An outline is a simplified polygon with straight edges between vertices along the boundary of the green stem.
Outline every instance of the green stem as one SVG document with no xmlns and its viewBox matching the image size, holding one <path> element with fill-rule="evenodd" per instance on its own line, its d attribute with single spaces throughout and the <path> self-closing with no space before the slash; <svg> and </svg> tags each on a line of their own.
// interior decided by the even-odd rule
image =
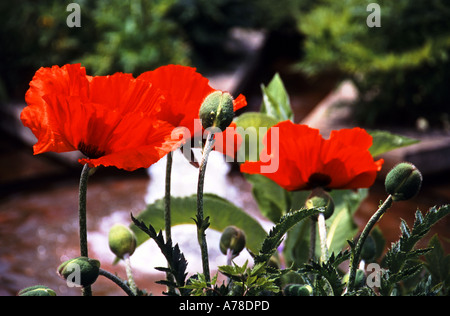
<svg viewBox="0 0 450 316">
<path fill-rule="evenodd" d="M 167 155 L 166 173 L 165 184 L 165 196 L 164 200 L 165 204 L 165 210 L 164 214 L 165 224 L 165 230 L 166 242 L 167 242 L 172 239 L 171 238 L 171 173 L 173 157 L 173 153 L 169 152 Z"/>
<path fill-rule="evenodd" d="M 316 241 L 316 220 L 311 217 L 310 220 L 310 240 L 309 255 L 309 259 L 312 261 L 316 260 L 315 259 Z"/>
<path fill-rule="evenodd" d="M 80 250 L 81 256 L 88 257 L 87 229 L 87 209 L 86 204 L 87 186 L 89 175 L 90 167 L 86 164 L 85 164 L 82 171 L 80 179 L 79 188 L 79 230 L 80 246 Z"/>
<path fill-rule="evenodd" d="M 204 147 L 203 152 L 202 158 L 199 169 L 198 187 L 197 194 L 197 231 L 198 241 L 200 246 L 202 259 L 203 273 L 207 282 L 211 281 L 210 280 L 210 273 L 209 266 L 208 251 L 205 231 L 209 225 L 208 221 L 204 221 L 203 202 L 203 194 L 204 180 L 206 169 L 208 157 L 214 143 L 214 134 L 211 132 L 208 136 Z"/>
<path fill-rule="evenodd" d="M 226 256 L 227 258 L 226 265 L 231 266 L 232 264 L 232 258 L 233 250 L 229 249 L 227 249 L 227 253 Z M 231 278 L 229 277 L 227 277 L 227 284 L 229 284 L 230 286 Z"/>
<path fill-rule="evenodd" d="M 99 274 L 109 279 L 115 283 L 126 293 L 130 296 L 136 296 L 127 284 L 121 279 L 115 275 L 101 268 L 100 267 Z"/>
<path fill-rule="evenodd" d="M 128 282 L 130 289 L 134 294 L 135 295 L 137 295 L 137 288 L 134 279 L 131 266 L 130 258 L 128 254 L 127 253 L 124 257 L 126 267 L 126 271 Z"/>
<path fill-rule="evenodd" d="M 87 195 L 87 187 L 90 169 L 87 163 L 83 167 L 82 172 L 80 177 L 79 190 L 79 203 L 78 207 L 79 219 L 79 232 L 80 250 L 81 256 L 88 257 L 87 227 L 87 209 L 86 205 Z M 92 291 L 90 286 L 82 288 L 82 296 L 92 296 Z"/>
<path fill-rule="evenodd" d="M 165 186 L 165 194 L 164 201 L 165 205 L 164 212 L 165 228 L 165 232 L 166 242 L 169 242 L 171 239 L 171 178 L 173 159 L 173 153 L 169 152 L 167 155 L 166 171 Z M 174 277 L 170 272 L 166 272 L 166 277 L 169 282 L 174 282 Z M 175 291 L 173 287 L 169 285 L 168 290 L 169 293 L 174 293 Z"/>
<path fill-rule="evenodd" d="M 324 214 L 319 212 L 317 221 L 318 221 L 319 234 L 321 249 L 321 262 L 326 262 L 328 259 L 327 235 L 327 233 L 325 219 Z"/>
<path fill-rule="evenodd" d="M 393 199 L 390 194 L 384 202 L 370 219 L 361 234 L 359 238 L 356 246 L 351 256 L 350 261 L 350 272 L 348 284 L 348 292 L 354 291 L 354 285 L 356 276 L 356 272 L 359 264 L 362 248 L 366 239 L 371 231 L 375 225 L 380 219 L 385 212 L 391 207 Z"/>
</svg>

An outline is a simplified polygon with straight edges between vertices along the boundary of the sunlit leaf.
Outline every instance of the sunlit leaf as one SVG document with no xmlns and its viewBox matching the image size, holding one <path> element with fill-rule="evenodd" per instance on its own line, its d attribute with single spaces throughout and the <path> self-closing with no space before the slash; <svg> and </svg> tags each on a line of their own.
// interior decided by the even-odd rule
<svg viewBox="0 0 450 316">
<path fill-rule="evenodd" d="M 450 205 L 447 204 L 440 207 L 432 207 L 425 215 L 419 214 L 419 209 L 416 213 L 416 219 L 411 230 L 402 223 L 401 230 L 402 234 L 400 238 L 397 242 L 392 244 L 391 248 L 386 254 L 383 260 L 390 273 L 383 276 L 382 281 L 381 293 L 384 295 L 390 295 L 396 283 L 408 278 L 415 274 L 417 269 L 408 268 L 407 264 L 416 260 L 430 251 L 432 249 L 421 249 L 415 250 L 414 248 L 418 241 L 422 239 L 430 230 L 433 225 L 446 216 L 450 214 Z"/>
<path fill-rule="evenodd" d="M 334 190 L 330 192 L 335 204 L 335 209 L 334 213 L 330 218 L 326 220 L 327 230 L 327 244 L 330 253 L 338 253 L 347 245 L 347 240 L 351 240 L 358 233 L 358 228 L 354 221 L 354 214 L 362 202 L 368 195 L 368 189 L 360 189 L 356 191 L 352 190 Z M 309 257 L 310 235 L 310 221 L 303 221 L 295 226 L 288 234 L 285 244 L 284 253 L 288 264 L 294 264 L 295 267 L 299 267 L 306 263 Z M 300 205 L 304 204 L 309 192 L 306 191 L 302 192 L 294 192 L 292 205 Z M 320 257 L 320 247 L 316 247 L 316 257 Z M 317 245 L 319 242 L 317 233 L 316 240 Z"/>
<path fill-rule="evenodd" d="M 429 249 L 433 249 L 425 255 L 426 262 L 424 264 L 428 271 L 431 275 L 433 280 L 433 285 L 438 283 L 442 283 L 445 287 L 447 291 L 450 289 L 450 254 L 446 254 L 440 242 L 437 233 L 431 239 L 428 245 Z"/>
<path fill-rule="evenodd" d="M 258 254 L 255 258 L 255 263 L 267 262 L 274 253 L 278 247 L 281 243 L 285 234 L 297 224 L 308 218 L 312 215 L 318 214 L 320 210 L 316 208 L 307 209 L 303 207 L 302 209 L 295 211 L 289 213 L 283 216 L 280 220 L 271 230 L 268 236 L 264 240 L 262 244 L 261 249 Z"/>
<path fill-rule="evenodd" d="M 272 180 L 260 174 L 245 174 L 245 178 L 252 184 L 252 193 L 254 198 L 257 203 L 260 210 L 263 215 L 275 223 L 290 209 L 290 193 L 285 190 Z"/>
<path fill-rule="evenodd" d="M 353 238 L 358 231 L 358 228 L 354 221 L 354 215 L 364 199 L 368 196 L 368 189 L 360 189 L 356 191 L 350 190 L 335 190 L 330 192 L 335 204 L 335 211 L 332 217 L 329 218 L 326 223 L 328 228 L 327 235 L 327 244 L 330 253 L 334 252 L 337 253 L 346 245 L 347 241 Z"/>
<path fill-rule="evenodd" d="M 261 107 L 261 112 L 278 120 L 279 121 L 289 120 L 293 120 L 293 114 L 290 103 L 289 97 L 280 76 L 276 74 L 271 81 L 268 86 L 261 85 L 262 92 L 263 96 L 263 101 Z"/>
<path fill-rule="evenodd" d="M 257 254 L 262 242 L 267 234 L 258 221 L 249 215 L 244 211 L 230 202 L 214 194 L 204 194 L 204 216 L 209 217 L 210 223 L 210 228 L 221 232 L 228 226 L 233 225 L 238 227 L 244 231 L 247 237 L 247 242 L 246 247 Z M 173 226 L 184 224 L 194 224 L 193 218 L 195 217 L 197 204 L 197 198 L 195 194 L 187 197 L 172 197 L 171 202 L 171 221 Z M 137 219 L 153 226 L 156 231 L 163 230 L 165 225 L 164 222 L 164 200 L 158 200 L 136 216 Z M 149 238 L 133 225 L 131 227 L 137 236 L 138 246 Z"/>
<path fill-rule="evenodd" d="M 368 132 L 373 138 L 373 143 L 369 150 L 371 154 L 375 157 L 379 155 L 395 149 L 411 145 L 421 141 L 404 136 L 391 133 L 387 131 L 376 130 L 368 131 Z"/>
<path fill-rule="evenodd" d="M 236 123 L 237 127 L 236 132 L 240 134 L 244 141 L 238 152 L 237 161 L 240 162 L 244 162 L 248 160 L 253 161 L 257 161 L 259 158 L 259 154 L 263 148 L 263 139 L 268 129 L 279 122 L 274 118 L 265 114 L 256 112 L 247 112 L 235 118 L 234 122 Z"/>
</svg>

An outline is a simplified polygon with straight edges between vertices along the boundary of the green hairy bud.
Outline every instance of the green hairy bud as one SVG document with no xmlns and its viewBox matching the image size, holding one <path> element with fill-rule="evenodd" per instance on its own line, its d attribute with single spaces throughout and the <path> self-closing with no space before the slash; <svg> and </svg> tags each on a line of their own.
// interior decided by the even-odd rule
<svg viewBox="0 0 450 316">
<path fill-rule="evenodd" d="M 404 162 L 398 164 L 390 171 L 386 177 L 385 182 L 385 188 L 387 193 L 391 195 L 394 201 L 399 201 L 411 199 L 413 197 L 418 193 L 421 187 L 422 181 L 422 175 L 418 169 L 411 163 Z"/>
<path fill-rule="evenodd" d="M 310 195 L 307 200 L 306 199 L 305 205 L 308 209 L 311 208 L 316 208 L 323 207 L 324 209 L 323 213 L 325 218 L 326 219 L 327 219 L 333 215 L 335 207 L 334 202 L 331 196 L 325 191 L 321 188 L 315 188 Z"/>
<path fill-rule="evenodd" d="M 137 243 L 135 234 L 131 230 L 131 229 L 124 225 L 116 224 L 110 229 L 109 234 L 109 246 L 112 252 L 119 258 L 123 259 L 125 255 L 131 256 L 134 252 L 136 248 Z"/>
<path fill-rule="evenodd" d="M 292 284 L 288 284 L 283 290 L 283 294 L 286 296 L 312 296 L 310 295 L 314 292 L 313 291 L 312 287 L 310 285 Z"/>
<path fill-rule="evenodd" d="M 18 294 L 18 296 L 57 296 L 55 291 L 48 287 L 43 285 L 35 285 L 21 290 Z"/>
<path fill-rule="evenodd" d="M 63 263 L 58 267 L 57 272 L 62 278 L 75 285 L 78 286 L 86 287 L 94 283 L 97 279 L 99 275 L 100 266 L 100 262 L 98 260 L 92 259 L 85 257 L 79 257 L 74 259 L 71 259 Z"/>
<path fill-rule="evenodd" d="M 245 247 L 246 241 L 246 237 L 244 232 L 240 229 L 234 226 L 228 226 L 224 231 L 221 236 L 220 243 L 220 249 L 222 253 L 226 255 L 229 248 L 232 252 L 233 257 L 237 256 Z"/>
<path fill-rule="evenodd" d="M 218 128 L 223 131 L 230 125 L 233 119 L 234 115 L 234 111 L 233 98 L 229 93 L 220 91 L 215 91 L 208 95 L 203 102 L 199 112 L 199 116 L 202 121 L 202 125 L 205 129 L 213 127 Z"/>
</svg>

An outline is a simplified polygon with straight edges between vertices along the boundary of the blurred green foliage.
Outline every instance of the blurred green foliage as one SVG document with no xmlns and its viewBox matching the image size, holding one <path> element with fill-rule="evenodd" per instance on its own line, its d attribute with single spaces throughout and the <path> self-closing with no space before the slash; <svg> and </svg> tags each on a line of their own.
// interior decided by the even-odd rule
<svg viewBox="0 0 450 316">
<path fill-rule="evenodd" d="M 167 14 L 177 0 L 154 0 L 150 1 L 138 0 L 121 1 L 117 0 L 103 0 L 91 1 L 83 0 L 73 1 L 79 4 L 81 9 L 81 27 L 67 27 L 66 20 L 71 11 L 66 11 L 67 6 L 71 1 L 44 1 L 22 0 L 12 3 L 3 1 L 0 5 L 0 18 L 3 22 L 0 31 L 0 37 L 2 44 L 0 51 L 1 62 L 0 67 L 0 85 L 11 96 L 21 95 L 35 71 L 42 66 L 61 65 L 67 63 L 80 62 L 87 67 L 90 74 L 102 75 L 119 71 L 138 73 L 169 63 L 189 64 L 189 48 L 184 42 L 182 34 L 175 20 L 167 18 Z"/>
<path fill-rule="evenodd" d="M 361 93 L 360 103 L 355 108 L 355 115 L 361 124 L 371 127 L 386 124 L 414 124 L 418 118 L 423 117 L 433 124 L 450 126 L 448 104 L 450 93 L 446 83 L 450 81 L 450 2 L 446 0 L 341 0 L 141 0 L 99 0 L 95 1 L 19 0 L 12 3 L 4 1 L 0 3 L 0 17 L 2 24 L 0 31 L 0 101 L 8 98 L 22 98 L 34 73 L 39 67 L 79 62 L 86 66 L 90 75 L 102 75 L 120 71 L 138 74 L 168 63 L 193 65 L 203 72 L 209 68 L 225 68 L 239 58 L 239 50 L 234 49 L 230 31 L 234 27 L 266 30 L 270 39 L 293 30 L 304 35 L 303 50 L 299 64 L 301 71 L 313 75 L 323 72 L 336 71 L 353 80 Z M 66 25 L 67 5 L 73 1 L 81 6 L 81 27 L 70 28 Z M 372 12 L 367 10 L 367 5 L 374 2 L 381 7 L 381 27 L 368 27 L 365 20 Z M 273 51 L 288 50 L 289 39 L 281 37 L 280 41 L 267 41 Z"/>
<path fill-rule="evenodd" d="M 184 64 L 189 63 L 189 48 L 183 40 L 182 35 L 175 20 L 167 18 L 168 11 L 172 8 L 177 0 L 157 0 L 150 1 L 138 0 L 122 1 L 116 0 L 112 1 L 102 0 L 96 2 L 96 6 L 90 14 L 95 21 L 98 37 L 92 52 L 86 52 L 80 61 L 85 65 L 93 69 L 95 74 L 106 74 L 116 71 L 138 74 L 165 64 L 173 63 Z"/>
<path fill-rule="evenodd" d="M 81 0 L 68 1 L 50 0 L 19 0 L 12 3 L 5 1 L 0 2 L 0 19 L 2 23 L 0 30 L 0 100 L 4 100 L 8 97 L 22 98 L 35 71 L 40 67 L 76 62 L 80 62 L 87 67 L 89 75 L 103 75 L 119 71 L 132 73 L 136 75 L 164 64 L 174 63 L 187 65 L 192 64 L 199 68 L 218 63 L 225 64 L 230 56 L 227 52 L 227 40 L 230 29 L 237 26 L 252 28 L 277 28 L 287 23 L 294 24 L 294 6 L 300 0 L 279 0 L 275 3 L 270 0 L 99 0 L 95 1 Z M 65 22 L 70 12 L 66 11 L 67 5 L 73 2 L 79 4 L 81 9 L 81 27 L 69 28 Z"/>
<path fill-rule="evenodd" d="M 86 32 L 81 33 L 76 29 L 70 29 L 65 24 L 67 14 L 65 2 L 49 1 L 41 1 L 21 0 L 13 3 L 6 1 L 0 2 L 0 18 L 2 22 L 0 29 L 0 39 L 1 43 L 0 50 L 0 91 L 4 91 L 0 95 L 0 101 L 8 96 L 16 96 L 23 92 L 34 72 L 41 66 L 64 63 L 79 55 L 82 44 L 88 49 L 93 42 L 93 34 Z M 84 18 L 83 22 L 87 29 L 92 29 L 90 20 Z"/>
<path fill-rule="evenodd" d="M 356 116 L 360 122 L 370 126 L 386 124 L 413 124 L 419 117 L 423 117 L 433 124 L 448 124 L 448 103 L 450 91 L 446 86 L 450 79 L 450 2 L 443 0 L 392 0 L 348 0 L 338 1 L 328 0 L 314 1 L 306 0 L 312 4 L 309 9 L 303 10 L 298 19 L 298 27 L 305 35 L 304 51 L 305 55 L 300 64 L 302 70 L 314 75 L 322 71 L 336 70 L 352 78 L 361 92 L 361 101 L 355 109 Z M 373 11 L 367 9 L 368 4 L 374 2 L 380 5 L 381 27 L 368 27 L 366 19 Z"/>
</svg>

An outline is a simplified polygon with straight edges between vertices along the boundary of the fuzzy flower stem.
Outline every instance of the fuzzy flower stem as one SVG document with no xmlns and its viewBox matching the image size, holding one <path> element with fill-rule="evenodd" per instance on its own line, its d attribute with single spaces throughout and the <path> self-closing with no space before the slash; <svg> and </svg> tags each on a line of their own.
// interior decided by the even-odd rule
<svg viewBox="0 0 450 316">
<path fill-rule="evenodd" d="M 318 226 L 321 249 L 321 262 L 326 262 L 328 259 L 327 235 L 326 225 L 325 221 L 325 217 L 323 213 L 319 213 L 318 216 Z"/>
<path fill-rule="evenodd" d="M 171 175 L 173 156 L 172 152 L 169 152 L 166 157 L 167 157 L 166 171 L 165 184 L 165 199 L 164 197 L 165 209 L 164 215 L 165 223 L 165 233 L 166 241 L 169 241 L 171 238 Z"/>
<path fill-rule="evenodd" d="M 135 295 L 137 295 L 137 288 L 134 279 L 131 266 L 130 257 L 127 253 L 124 257 L 126 267 L 126 271 L 128 282 L 130 289 L 134 294 Z"/>
<path fill-rule="evenodd" d="M 354 250 L 352 253 L 350 261 L 350 272 L 348 284 L 348 292 L 354 291 L 354 285 L 356 276 L 356 272 L 359 264 L 362 248 L 366 239 L 371 231 L 375 225 L 380 219 L 385 212 L 391 207 L 393 199 L 390 194 L 384 202 L 370 219 L 361 234 Z"/>
<path fill-rule="evenodd" d="M 171 178 L 173 159 L 173 153 L 169 152 L 166 157 L 167 157 L 166 169 L 165 186 L 165 193 L 164 202 L 165 206 L 164 210 L 165 232 L 166 242 L 169 242 L 171 239 Z M 166 275 L 168 281 L 173 282 L 175 277 L 169 272 L 167 272 Z M 174 293 L 174 289 L 172 286 L 168 286 L 168 293 Z"/>
<path fill-rule="evenodd" d="M 89 175 L 90 167 L 86 164 L 85 164 L 82 171 L 80 179 L 79 190 L 79 224 L 80 252 L 81 256 L 88 257 L 87 231 L 87 214 L 86 216 L 87 211 L 86 204 L 87 186 Z"/>
<path fill-rule="evenodd" d="M 227 261 L 226 260 L 226 265 L 231 266 L 232 264 L 233 250 L 229 249 L 227 249 L 226 257 Z M 229 277 L 227 277 L 227 283 L 230 284 L 231 280 L 231 278 Z"/>
<path fill-rule="evenodd" d="M 315 259 L 316 239 L 316 221 L 311 218 L 310 219 L 310 240 L 309 255 L 309 259 L 312 261 L 316 260 Z"/>
<path fill-rule="evenodd" d="M 87 227 L 87 212 L 86 201 L 87 191 L 87 187 L 90 169 L 87 163 L 83 167 L 82 172 L 80 177 L 79 190 L 79 208 L 78 206 L 79 214 L 79 230 L 80 250 L 80 254 L 84 257 L 88 257 Z M 90 286 L 82 288 L 82 296 L 92 296 L 92 291 Z"/>
<path fill-rule="evenodd" d="M 130 296 L 136 296 L 134 292 L 128 286 L 124 281 L 115 275 L 101 268 L 100 267 L 99 274 L 109 279 L 118 285 L 124 292 Z"/>
<path fill-rule="evenodd" d="M 207 282 L 211 281 L 210 280 L 210 273 L 209 266 L 208 251 L 205 231 L 209 225 L 208 218 L 205 222 L 204 218 L 203 205 L 203 195 L 204 179 L 206 170 L 207 162 L 209 154 L 212 149 L 214 142 L 214 135 L 212 132 L 208 134 L 206 142 L 204 147 L 203 152 L 202 158 L 199 170 L 198 186 L 197 195 L 197 217 L 196 221 L 197 225 L 197 234 L 202 256 L 203 273 Z"/>
</svg>

